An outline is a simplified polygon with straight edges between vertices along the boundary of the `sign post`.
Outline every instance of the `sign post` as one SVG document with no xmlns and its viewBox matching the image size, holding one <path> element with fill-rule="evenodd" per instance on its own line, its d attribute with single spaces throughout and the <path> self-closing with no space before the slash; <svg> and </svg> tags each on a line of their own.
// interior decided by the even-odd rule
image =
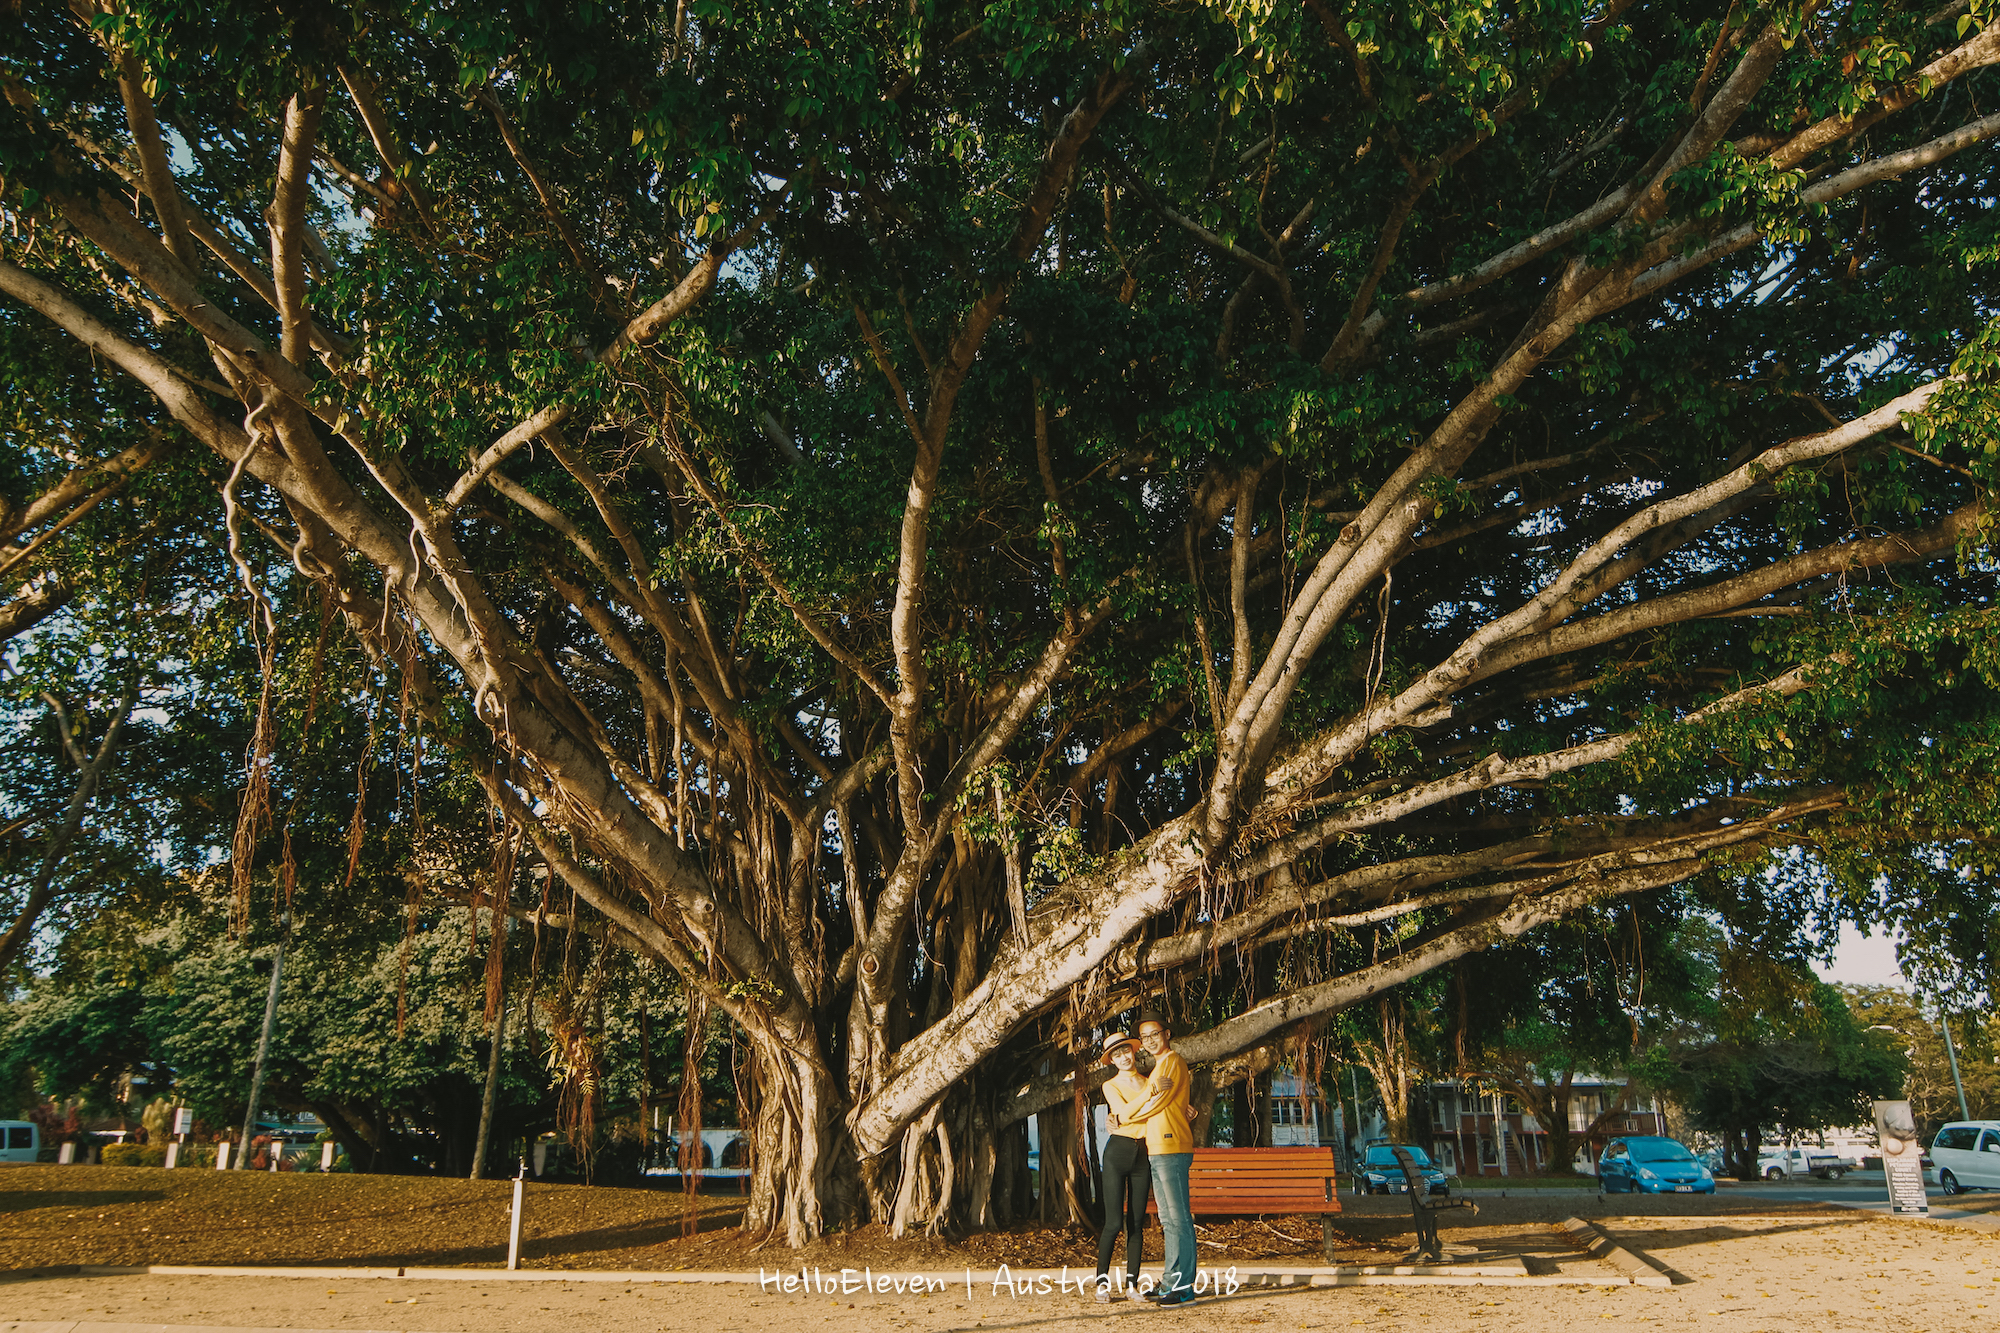
<svg viewBox="0 0 2000 1333">
<path fill-rule="evenodd" d="M 180 1149 L 185 1139 L 193 1130 L 194 1114 L 191 1108 L 183 1106 L 175 1109 L 172 1122 L 170 1136 L 165 1153 L 164 1168 L 173 1169 L 177 1167 Z"/>
<path fill-rule="evenodd" d="M 335 1141 L 329 1140 L 322 1144 L 320 1168 L 322 1173 L 330 1173 L 332 1169 L 336 1150 Z"/>
<path fill-rule="evenodd" d="M 1875 1101 L 1873 1105 L 1892 1215 L 1926 1217 L 1929 1213 L 1922 1162 L 1922 1148 L 1911 1109 L 1908 1101 Z"/>
<path fill-rule="evenodd" d="M 518 1271 L 521 1232 L 524 1180 L 526 1173 L 526 1161 L 522 1160 L 513 1183 L 507 1266 L 508 1271 Z"/>
</svg>

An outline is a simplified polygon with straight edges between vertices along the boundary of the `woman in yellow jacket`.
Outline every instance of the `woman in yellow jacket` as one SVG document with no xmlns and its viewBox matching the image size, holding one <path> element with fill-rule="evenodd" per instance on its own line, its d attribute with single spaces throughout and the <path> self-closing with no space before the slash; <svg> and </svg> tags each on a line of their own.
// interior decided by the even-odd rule
<svg viewBox="0 0 2000 1333">
<path fill-rule="evenodd" d="M 1124 1123 L 1127 1115 L 1147 1100 L 1148 1081 L 1134 1070 L 1139 1044 L 1125 1032 L 1113 1032 L 1105 1037 L 1100 1055 L 1118 1071 L 1103 1085 L 1111 1133 L 1102 1153 L 1101 1197 L 1104 1207 L 1104 1221 L 1099 1240 L 1095 1299 L 1101 1303 L 1112 1301 L 1135 1288 L 1141 1265 L 1150 1176 L 1146 1125 Z M 1115 1289 L 1109 1276 L 1110 1264 L 1121 1226 L 1126 1238 L 1126 1272 L 1124 1282 Z"/>
</svg>

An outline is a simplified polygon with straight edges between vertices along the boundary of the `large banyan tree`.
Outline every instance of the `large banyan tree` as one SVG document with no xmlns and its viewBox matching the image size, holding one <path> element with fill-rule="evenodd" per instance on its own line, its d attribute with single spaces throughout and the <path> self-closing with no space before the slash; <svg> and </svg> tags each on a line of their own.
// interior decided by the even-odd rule
<svg viewBox="0 0 2000 1333">
<path fill-rule="evenodd" d="M 17 548 L 141 470 L 179 464 L 210 480 L 190 518 L 230 552 L 247 615 L 331 605 L 430 736 L 571 891 L 742 1033 L 756 1124 L 751 1223 L 798 1241 L 850 1220 L 975 1227 L 1008 1210 L 1022 1117 L 1079 1096 L 1089 1030 L 1143 1002 L 1199 1023 L 1182 1048 L 1221 1076 L 1365 998 L 1553 920 L 1677 883 L 1753 897 L 1792 883 L 1918 930 L 1990 895 L 1996 683 L 1989 547 L 2000 335 L 1992 328 L 2000 37 L 1988 0 L 1733 4 L 1725 0 L 1218 0 L 1185 4 L 911 3 L 20 0 L 0 44 L 0 327 L 42 431 L 9 436 L 16 490 Z M 246 812 L 288 757 L 264 726 L 247 762 Z"/>
</svg>

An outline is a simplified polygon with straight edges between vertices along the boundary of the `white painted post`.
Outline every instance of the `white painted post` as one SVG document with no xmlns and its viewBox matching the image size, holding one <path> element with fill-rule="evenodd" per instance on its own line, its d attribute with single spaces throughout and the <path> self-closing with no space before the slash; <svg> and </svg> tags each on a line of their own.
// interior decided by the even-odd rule
<svg viewBox="0 0 2000 1333">
<path fill-rule="evenodd" d="M 228 1170 L 231 1144 L 228 1140 L 222 1140 L 216 1144 L 216 1156 L 214 1168 L 219 1171 Z"/>
<path fill-rule="evenodd" d="M 320 1170 L 324 1173 L 329 1173 L 332 1169 L 337 1144 L 330 1140 L 322 1144 Z"/>
<path fill-rule="evenodd" d="M 58 1157 L 58 1164 L 73 1164 L 75 1160 L 75 1144 L 71 1142 L 65 1142 L 59 1146 Z"/>
<path fill-rule="evenodd" d="M 546 1141 L 537 1141 L 533 1147 L 533 1164 L 534 1174 L 539 1177 L 545 1174 L 547 1156 L 549 1145 Z"/>
<path fill-rule="evenodd" d="M 178 1141 L 169 1141 L 166 1148 L 164 1165 L 165 1169 L 173 1169 L 177 1167 L 178 1152 L 180 1145 Z"/>
<path fill-rule="evenodd" d="M 522 1210 L 525 1167 L 524 1162 L 513 1183 L 512 1202 L 507 1267 L 508 1271 L 516 1271 L 519 1267 L 519 1255 L 522 1221 Z"/>
<path fill-rule="evenodd" d="M 282 1155 L 282 1146 L 275 1141 L 270 1146 L 270 1160 L 269 1171 L 275 1173 L 279 1172 Z"/>
</svg>

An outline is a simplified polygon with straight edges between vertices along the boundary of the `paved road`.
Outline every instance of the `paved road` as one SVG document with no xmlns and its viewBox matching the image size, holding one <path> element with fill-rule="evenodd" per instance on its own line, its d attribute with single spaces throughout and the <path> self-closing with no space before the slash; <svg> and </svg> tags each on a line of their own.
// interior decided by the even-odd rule
<svg viewBox="0 0 2000 1333">
<path fill-rule="evenodd" d="M 1890 1211 L 1884 1175 L 1880 1170 L 1853 1172 L 1837 1183 L 1808 1177 L 1772 1182 L 1719 1181 L 1719 1190 L 1736 1199 L 1765 1198 L 1775 1201 L 1829 1203 L 1887 1215 Z M 2000 1231 L 2000 1193 L 1986 1190 L 1948 1197 L 1935 1187 L 1926 1188 L 1932 1219 L 1967 1223 L 1977 1229 Z"/>
</svg>

